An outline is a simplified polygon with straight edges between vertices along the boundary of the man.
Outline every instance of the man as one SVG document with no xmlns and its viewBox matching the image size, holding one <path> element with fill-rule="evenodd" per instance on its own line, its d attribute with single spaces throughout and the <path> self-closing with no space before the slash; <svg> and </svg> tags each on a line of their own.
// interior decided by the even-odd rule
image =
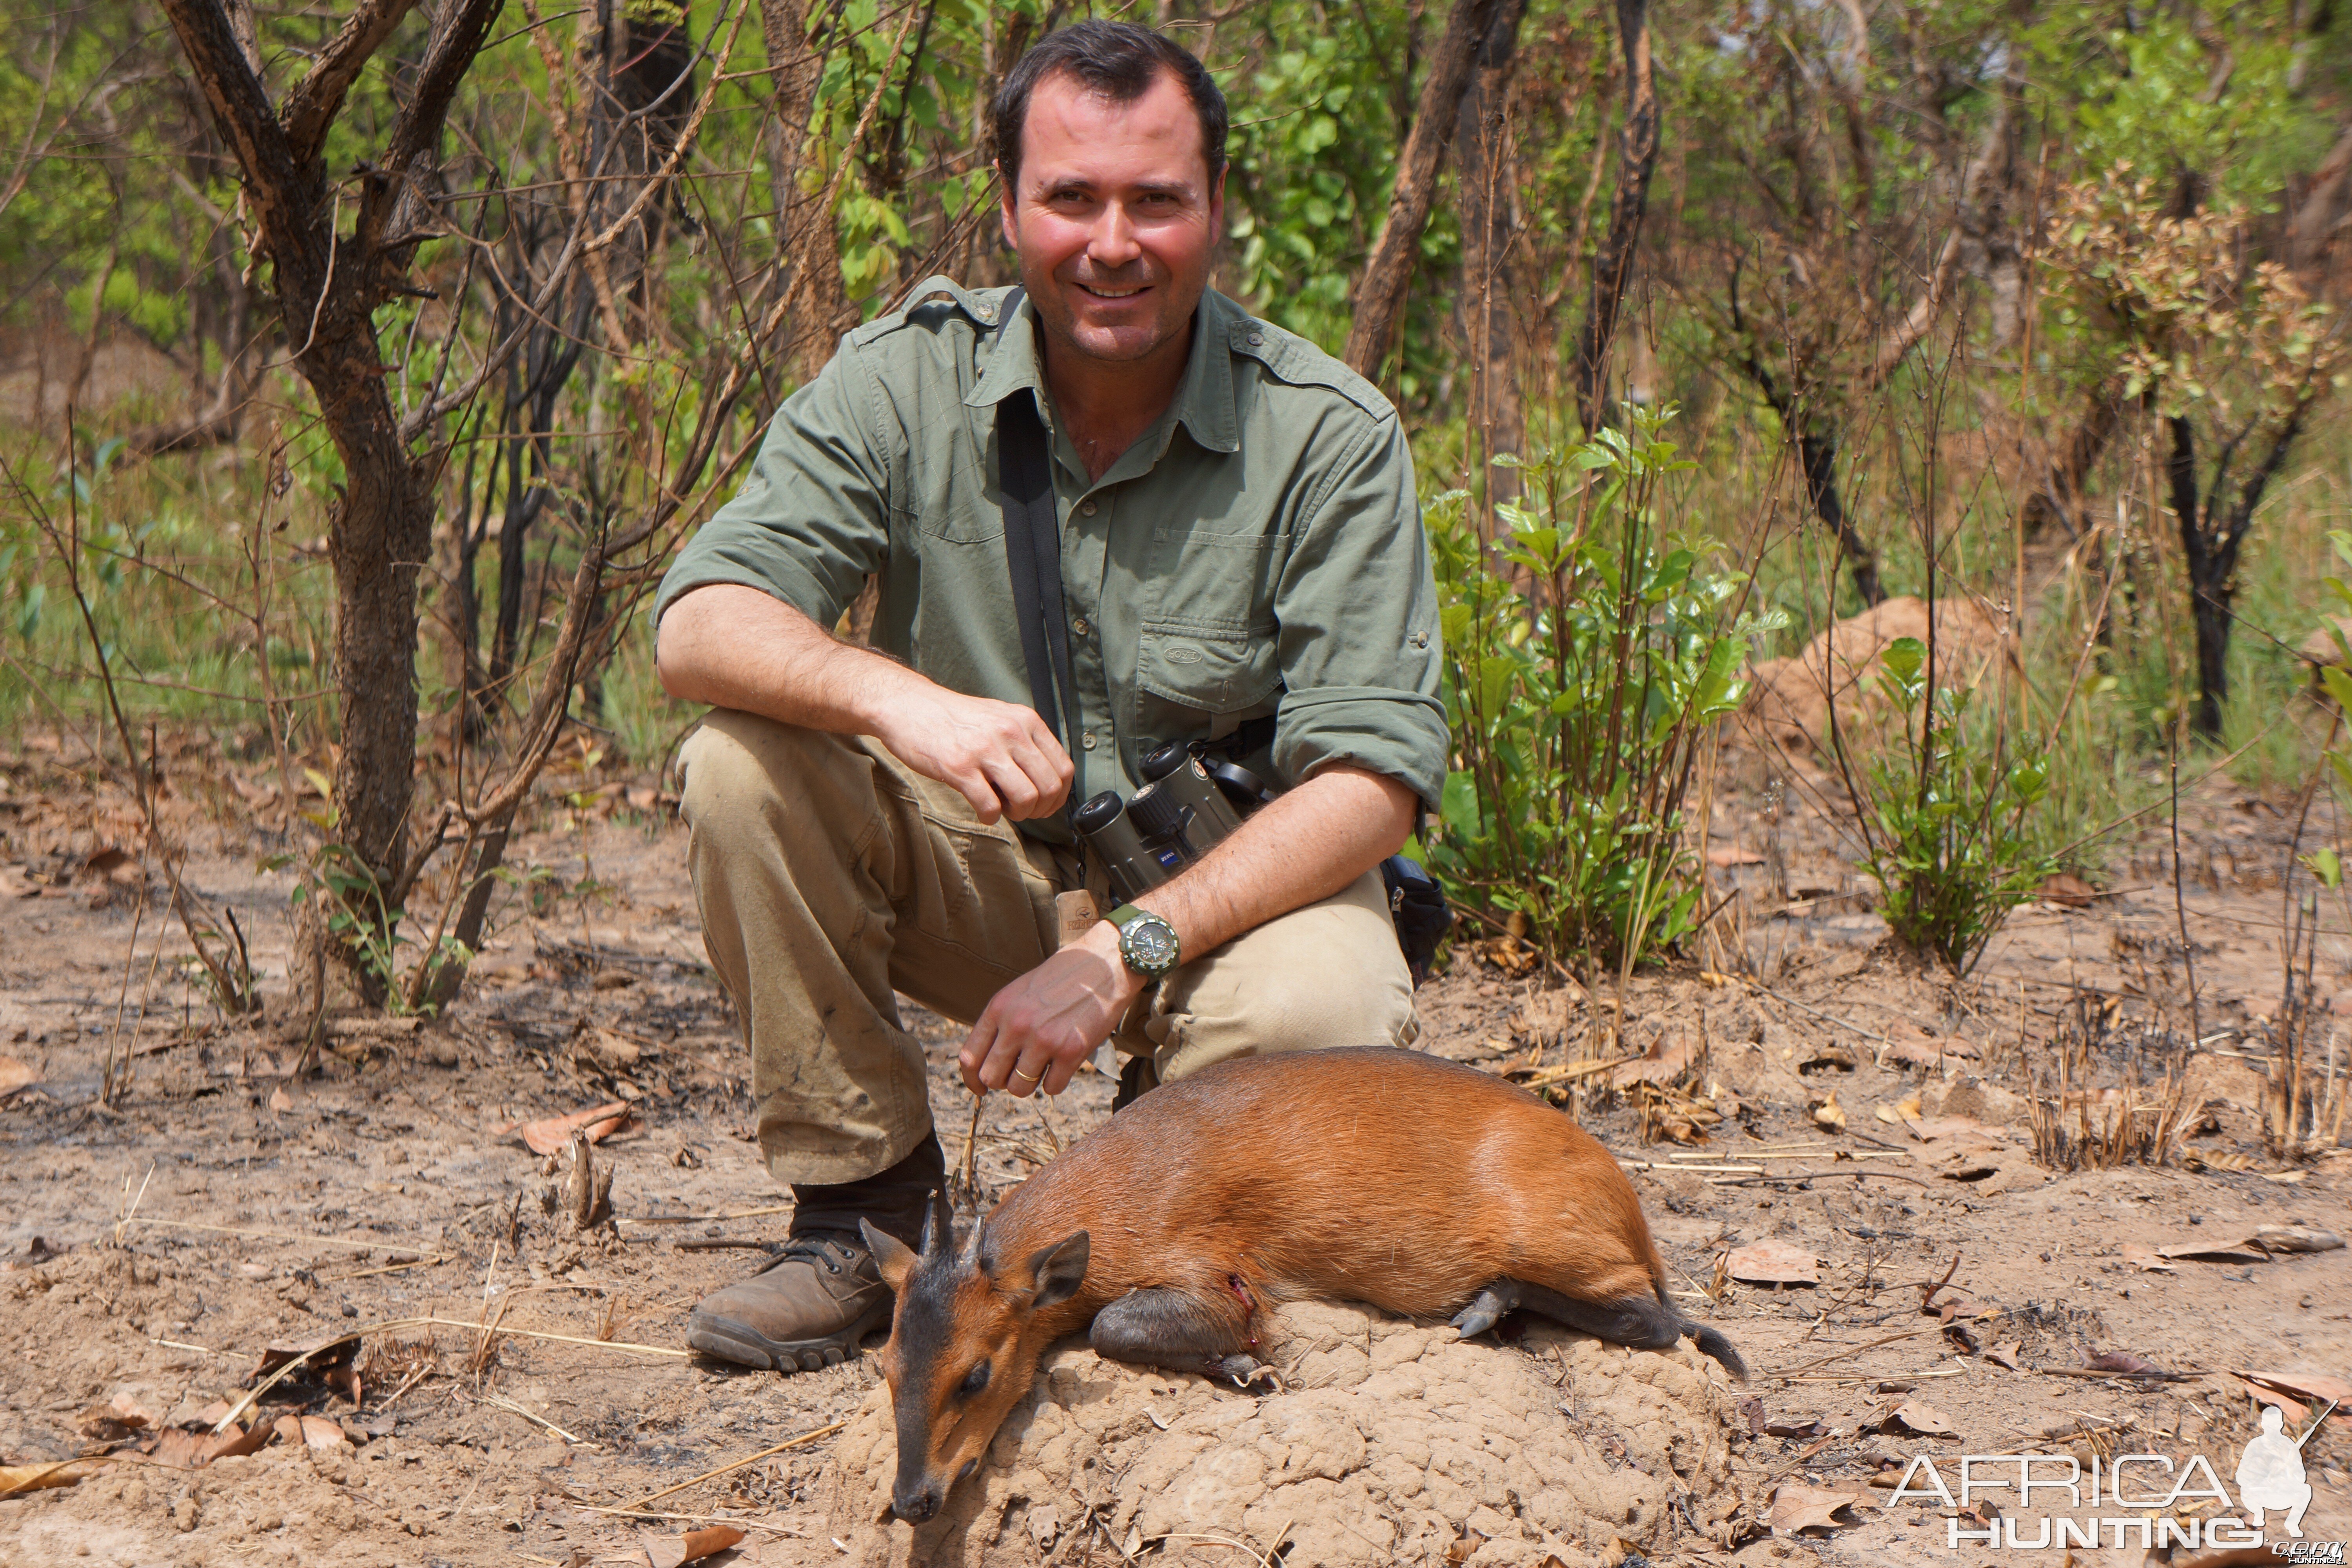
<svg viewBox="0 0 2352 1568">
<path fill-rule="evenodd" d="M 1409 1041 L 1417 1026 L 1378 870 L 1439 793 L 1447 759 L 1434 597 L 1403 431 L 1375 388 L 1205 287 L 1223 217 L 1224 102 L 1196 58 L 1136 26 L 1089 22 L 1047 36 L 1014 67 L 993 106 L 1005 237 L 1018 253 L 1022 289 L 970 293 L 940 279 L 918 287 L 910 309 L 849 333 L 827 370 L 779 410 L 751 479 L 679 556 L 659 595 L 658 666 L 668 691 L 716 709 L 684 750 L 690 861 L 709 953 L 748 1028 L 763 1157 L 796 1200 L 788 1246 L 773 1267 L 696 1307 L 688 1342 L 723 1359 L 793 1371 L 838 1363 L 887 1317 L 888 1297 L 856 1229 L 861 1216 L 912 1243 L 944 1171 L 919 1047 L 899 1025 L 893 989 L 972 1026 L 959 1060 L 971 1092 L 1057 1093 L 1106 1037 L 1132 1058 L 1137 1088 L 1244 1052 Z M 1169 740 L 1238 743 L 1259 775 L 1288 787 L 1202 861 L 1056 952 L 1054 898 L 1087 877 L 1061 808 L 1107 788 L 1131 795 L 1142 756 Z M 1031 399 L 1046 432 L 1075 692 L 1060 736 L 1033 710 L 1005 551 L 1002 405 Z M 881 580 L 871 649 L 827 634 L 869 573 Z"/>
</svg>

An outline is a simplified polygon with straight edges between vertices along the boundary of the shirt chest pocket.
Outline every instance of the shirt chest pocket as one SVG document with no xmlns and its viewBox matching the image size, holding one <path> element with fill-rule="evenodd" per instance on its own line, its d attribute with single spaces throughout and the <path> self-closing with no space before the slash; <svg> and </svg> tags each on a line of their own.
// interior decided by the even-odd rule
<svg viewBox="0 0 2352 1568">
<path fill-rule="evenodd" d="M 1137 685 L 1146 709 L 1156 700 L 1198 714 L 1230 715 L 1263 706 L 1282 686 L 1271 600 L 1272 540 L 1164 527 L 1154 531 L 1158 591 L 1139 622 Z"/>
<path fill-rule="evenodd" d="M 1154 699 L 1180 709 L 1216 715 L 1237 713 L 1264 705 L 1281 687 L 1275 628 L 1269 624 L 1257 630 L 1243 631 L 1178 619 L 1146 619 L 1139 630 L 1137 686 L 1147 705 Z"/>
</svg>

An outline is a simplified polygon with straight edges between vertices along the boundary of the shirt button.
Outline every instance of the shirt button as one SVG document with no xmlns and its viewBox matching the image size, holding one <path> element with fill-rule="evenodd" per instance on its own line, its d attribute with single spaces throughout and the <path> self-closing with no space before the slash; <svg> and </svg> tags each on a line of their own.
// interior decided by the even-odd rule
<svg viewBox="0 0 2352 1568">
<path fill-rule="evenodd" d="M 1093 499 L 1089 499 L 1082 503 L 1080 510 L 1083 514 L 1090 517 L 1096 515 L 1098 510 L 1098 502 Z"/>
<path fill-rule="evenodd" d="M 1095 732 L 1089 731 L 1082 733 L 1081 740 L 1082 749 L 1089 752 L 1097 748 L 1097 738 Z"/>
<path fill-rule="evenodd" d="M 1247 341 L 1251 346 L 1263 346 L 1265 340 L 1264 335 L 1260 332 L 1253 331 L 1248 336 Z"/>
<path fill-rule="evenodd" d="M 1089 635 L 1089 626 L 1086 617 L 1080 616 L 1073 619 L 1071 628 L 1075 634 L 1081 637 Z"/>
<path fill-rule="evenodd" d="M 995 309 L 992 306 L 983 303 L 975 307 L 975 314 L 982 322 L 993 321 L 996 313 Z"/>
</svg>

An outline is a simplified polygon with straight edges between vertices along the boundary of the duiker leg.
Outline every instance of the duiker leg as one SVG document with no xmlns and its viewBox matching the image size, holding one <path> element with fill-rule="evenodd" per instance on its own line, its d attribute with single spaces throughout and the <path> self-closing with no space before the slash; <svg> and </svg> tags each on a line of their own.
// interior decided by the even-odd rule
<svg viewBox="0 0 2352 1568">
<path fill-rule="evenodd" d="M 1196 1371 L 1232 1377 L 1239 1386 L 1265 1378 L 1280 1387 L 1279 1378 L 1247 1352 L 1252 1343 L 1245 1320 L 1233 1310 L 1239 1303 L 1206 1299 L 1180 1288 L 1160 1287 L 1134 1289 L 1098 1311 L 1088 1334 L 1091 1345 L 1102 1355 L 1131 1363 Z"/>
<path fill-rule="evenodd" d="M 1646 1349 L 1665 1349 L 1679 1342 L 1683 1330 L 1676 1316 L 1653 1298 L 1638 1297 L 1606 1306 L 1585 1301 L 1527 1281 L 1503 1277 L 1484 1287 L 1452 1321 L 1465 1338 L 1488 1330 L 1507 1311 L 1522 1307 L 1612 1342 Z"/>
</svg>

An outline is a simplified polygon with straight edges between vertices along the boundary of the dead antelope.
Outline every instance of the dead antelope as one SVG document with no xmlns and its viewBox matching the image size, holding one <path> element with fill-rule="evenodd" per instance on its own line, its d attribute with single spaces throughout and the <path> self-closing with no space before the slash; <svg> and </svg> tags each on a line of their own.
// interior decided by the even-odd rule
<svg viewBox="0 0 2352 1568">
<path fill-rule="evenodd" d="M 884 1360 L 899 1446 L 893 1508 L 910 1522 L 938 1514 L 951 1484 L 972 1472 L 1003 1416 L 1028 1389 L 1044 1347 L 1082 1329 L 1103 1356 L 1252 1381 L 1270 1374 L 1255 1358 L 1268 1306 L 1297 1297 L 1361 1300 L 1417 1320 L 1447 1317 L 1468 1337 L 1520 1306 L 1618 1344 L 1662 1350 L 1685 1335 L 1744 1381 L 1745 1363 L 1720 1331 L 1686 1321 L 1670 1305 L 1663 1266 L 1633 1191 L 1613 1157 L 1570 1120 L 1508 1082 L 1465 1066 L 1399 1048 L 1296 1052 L 1220 1063 L 1149 1093 L 1014 1190 L 956 1247 L 945 1196 L 935 1196 L 919 1254 L 867 1226 L 864 1235 L 898 1300 Z"/>
</svg>

